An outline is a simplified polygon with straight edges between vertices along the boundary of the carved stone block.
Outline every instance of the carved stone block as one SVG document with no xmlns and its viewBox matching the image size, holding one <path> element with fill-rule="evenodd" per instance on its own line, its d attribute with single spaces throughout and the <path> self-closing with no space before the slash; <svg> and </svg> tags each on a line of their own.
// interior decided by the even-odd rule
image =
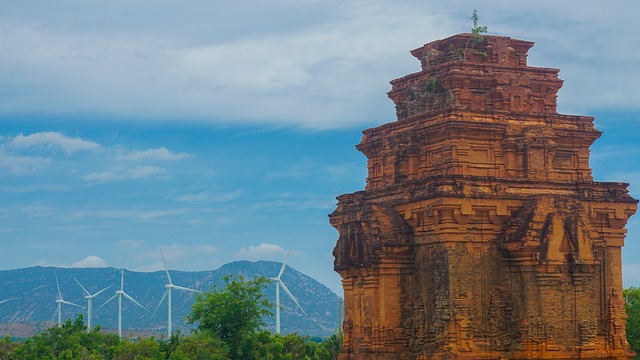
<svg viewBox="0 0 640 360">
<path fill-rule="evenodd" d="M 341 196 L 329 222 L 340 232 L 334 252 L 336 271 L 341 275 L 345 294 L 344 344 L 339 359 L 630 359 L 633 355 L 625 339 L 625 314 L 622 300 L 621 253 L 627 220 L 637 210 L 637 201 L 628 195 L 627 184 L 593 182 L 589 165 L 589 147 L 600 135 L 591 117 L 557 114 L 556 105 L 557 92 L 562 85 L 557 69 L 529 67 L 526 60 L 532 42 L 487 35 L 469 57 L 461 58 L 450 49 L 467 44 L 470 34 L 462 34 L 427 44 L 410 52 L 421 61 L 422 71 L 392 81 L 389 96 L 396 106 L 398 120 L 363 132 L 362 142 L 356 146 L 369 159 L 366 190 Z"/>
</svg>

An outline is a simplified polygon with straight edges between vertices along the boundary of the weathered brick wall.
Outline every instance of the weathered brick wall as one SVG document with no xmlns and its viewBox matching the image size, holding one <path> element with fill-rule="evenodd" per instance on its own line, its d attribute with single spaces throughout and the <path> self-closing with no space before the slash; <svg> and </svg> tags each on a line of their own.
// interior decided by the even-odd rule
<svg viewBox="0 0 640 360">
<path fill-rule="evenodd" d="M 430 43 L 410 52 L 421 61 L 422 71 L 393 81 L 389 96 L 396 105 L 398 120 L 363 132 L 362 142 L 356 147 L 369 158 L 366 190 L 340 196 L 338 206 L 329 219 L 340 235 L 334 251 L 336 271 L 342 276 L 345 295 L 344 343 L 340 359 L 572 359 L 576 358 L 619 359 L 632 357 L 624 336 L 625 315 L 622 300 L 621 255 L 627 219 L 635 213 L 637 201 L 629 196 L 626 183 L 594 183 L 589 166 L 589 147 L 600 135 L 591 117 L 556 114 L 556 95 L 562 84 L 557 69 L 536 68 L 526 65 L 527 52 L 534 43 L 503 37 L 488 36 L 464 57 L 451 50 L 466 45 L 469 33 Z"/>
</svg>

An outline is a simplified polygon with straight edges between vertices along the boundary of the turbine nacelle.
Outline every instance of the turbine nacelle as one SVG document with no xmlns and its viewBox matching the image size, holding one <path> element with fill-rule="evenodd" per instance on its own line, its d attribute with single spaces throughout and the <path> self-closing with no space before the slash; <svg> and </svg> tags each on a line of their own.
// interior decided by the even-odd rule
<svg viewBox="0 0 640 360">
<path fill-rule="evenodd" d="M 169 339 L 172 335 L 172 290 L 174 289 L 182 291 L 195 292 L 199 293 L 199 290 L 192 289 L 180 286 L 174 285 L 172 282 L 164 257 L 163 253 L 160 247 L 161 258 L 162 257 L 163 264 L 167 277 L 168 283 L 164 285 L 166 290 L 163 295 L 163 296 L 157 306 L 153 313 L 154 316 L 166 297 L 168 305 L 168 316 L 167 314 L 168 322 L 167 330 Z"/>
<path fill-rule="evenodd" d="M 92 303 L 92 299 L 94 298 L 101 293 L 113 286 L 113 284 L 108 286 L 97 292 L 93 294 L 90 293 L 78 280 L 74 278 L 76 282 L 82 289 L 85 294 L 84 297 L 87 301 L 87 332 L 90 332 L 92 328 L 92 310 L 93 306 Z"/>
<path fill-rule="evenodd" d="M 120 289 L 116 290 L 114 295 L 99 307 L 98 310 L 103 307 L 108 303 L 112 301 L 113 299 L 118 298 L 118 334 L 121 339 L 122 337 L 122 297 L 124 297 L 132 302 L 146 311 L 150 313 L 150 311 L 125 292 L 124 291 L 124 267 L 122 265 L 121 272 L 121 284 Z M 124 259 L 123 260 L 123 265 L 124 265 Z"/>
<path fill-rule="evenodd" d="M 58 326 L 61 327 L 62 325 L 62 304 L 63 304 L 84 308 L 83 306 L 67 301 L 65 301 L 62 296 L 57 275 L 57 273 L 54 273 L 56 282 L 57 290 L 58 292 L 57 297 L 55 301 L 57 304 L 57 308 Z"/>
<path fill-rule="evenodd" d="M 288 289 L 284 283 L 281 279 L 286 267 L 287 260 L 290 255 L 293 248 L 293 243 L 285 259 L 277 276 L 269 279 L 277 283 L 276 284 L 276 334 L 280 334 L 280 288 L 282 288 L 291 299 L 303 313 L 306 317 L 306 312 L 302 308 L 296 299 Z"/>
</svg>

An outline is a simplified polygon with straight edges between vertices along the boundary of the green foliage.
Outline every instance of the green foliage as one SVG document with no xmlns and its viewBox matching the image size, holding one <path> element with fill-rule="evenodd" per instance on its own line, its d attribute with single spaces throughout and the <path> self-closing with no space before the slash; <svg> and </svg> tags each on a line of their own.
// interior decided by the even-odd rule
<svg viewBox="0 0 640 360">
<path fill-rule="evenodd" d="M 478 25 L 479 19 L 476 9 L 473 9 L 471 18 L 473 22 L 472 33 L 472 34 L 477 35 L 481 37 L 481 35 L 479 34 L 486 33 L 488 30 L 487 26 L 480 26 Z"/>
<path fill-rule="evenodd" d="M 8 335 L 3 338 L 0 338 L 0 360 L 7 360 L 11 359 L 11 353 L 12 355 L 14 349 L 17 345 L 16 343 L 12 343 L 11 341 L 11 337 Z"/>
<path fill-rule="evenodd" d="M 226 284 L 224 289 L 215 287 L 210 291 L 198 295 L 190 313 L 187 317 L 188 324 L 197 324 L 197 330 L 207 334 L 225 344 L 232 359 L 246 359 L 254 336 L 263 325 L 263 316 L 272 315 L 268 309 L 273 306 L 265 297 L 262 290 L 270 281 L 263 277 L 258 277 L 248 280 L 241 276 L 226 276 L 222 278 Z"/>
<path fill-rule="evenodd" d="M 147 339 L 140 339 L 136 341 L 120 341 L 116 349 L 114 360 L 165 360 L 165 354 L 161 351 L 159 343 L 154 337 Z"/>
<path fill-rule="evenodd" d="M 309 342 L 307 337 L 302 337 L 297 334 L 279 335 L 271 335 L 268 331 L 264 331 L 257 334 L 254 339 L 251 353 L 249 359 L 303 360 L 307 360 L 315 359 L 314 355 L 317 347 L 317 343 Z"/>
<path fill-rule="evenodd" d="M 425 87 L 427 91 L 434 92 L 441 90 L 440 84 L 438 79 L 433 77 L 429 77 L 425 82 Z"/>
<path fill-rule="evenodd" d="M 343 343 L 343 335 L 341 331 L 337 333 L 332 335 L 326 340 L 321 343 L 316 351 L 316 360 L 337 360 Z"/>
<path fill-rule="evenodd" d="M 164 358 L 167 359 L 176 351 L 182 341 L 183 337 L 179 329 L 166 341 L 160 341 L 159 344 L 160 351 L 164 354 Z"/>
<path fill-rule="evenodd" d="M 627 340 L 633 350 L 639 355 L 635 357 L 640 359 L 640 288 L 632 287 L 623 290 L 623 292 L 625 303 L 625 308 L 627 316 L 626 331 Z"/>
<path fill-rule="evenodd" d="M 46 332 L 28 339 L 22 344 L 12 343 L 9 337 L 0 340 L 0 360 L 11 359 L 66 359 L 99 360 L 231 360 L 239 359 L 256 360 L 336 360 L 342 344 L 342 334 L 338 333 L 321 342 L 312 341 L 308 338 L 297 334 L 273 335 L 266 331 L 255 332 L 242 339 L 242 354 L 232 355 L 227 344 L 205 332 L 199 332 L 186 337 L 176 335 L 167 341 L 159 341 L 154 338 L 136 340 L 132 339 L 120 339 L 114 334 L 102 334 L 95 330 L 88 333 L 82 331 L 79 323 L 67 321 L 62 328 L 51 328 Z"/>
<path fill-rule="evenodd" d="M 172 360 L 229 360 L 227 346 L 218 339 L 208 336 L 203 333 L 198 333 L 191 336 L 179 339 L 177 346 L 168 356 L 167 359 Z"/>
<path fill-rule="evenodd" d="M 117 335 L 111 334 L 99 334 L 99 327 L 87 333 L 82 315 L 79 315 L 73 323 L 69 318 L 61 327 L 53 327 L 42 333 L 34 336 L 26 340 L 15 348 L 12 354 L 13 359 L 112 359 L 114 350 L 119 341 Z"/>
<path fill-rule="evenodd" d="M 312 341 L 308 338 L 297 334 L 275 335 L 261 329 L 263 316 L 272 314 L 268 310 L 272 305 L 264 296 L 262 292 L 269 280 L 261 277 L 248 280 L 240 276 L 234 277 L 224 277 L 225 289 L 214 289 L 198 297 L 187 320 L 191 323 L 197 323 L 197 332 L 185 338 L 178 333 L 166 341 L 159 341 L 154 338 L 133 340 L 129 339 L 121 339 L 115 334 L 102 334 L 99 327 L 87 332 L 81 315 L 74 321 L 68 320 L 60 327 L 53 327 L 42 333 L 27 339 L 21 344 L 13 343 L 8 336 L 0 340 L 0 359 L 31 360 L 81 359 L 86 360 L 261 360 L 336 360 L 342 344 L 342 333 L 335 334 L 322 342 Z"/>
<path fill-rule="evenodd" d="M 484 42 L 485 38 L 481 35 L 487 33 L 488 29 L 487 26 L 479 26 L 479 18 L 476 9 L 473 9 L 471 19 L 473 23 L 473 26 L 471 30 L 471 35 L 467 41 L 464 47 L 455 47 L 452 43 L 449 48 L 451 53 L 457 56 L 460 60 L 465 61 L 473 54 L 478 54 L 486 57 L 487 53 L 484 51 L 478 51 L 474 47 L 483 42 Z"/>
</svg>

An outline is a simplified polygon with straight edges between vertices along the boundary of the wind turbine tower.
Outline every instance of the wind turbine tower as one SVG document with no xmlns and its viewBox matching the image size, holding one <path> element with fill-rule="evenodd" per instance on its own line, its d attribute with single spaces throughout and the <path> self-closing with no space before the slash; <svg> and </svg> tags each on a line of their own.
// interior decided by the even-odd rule
<svg viewBox="0 0 640 360">
<path fill-rule="evenodd" d="M 124 269 L 122 265 L 121 272 L 121 286 L 119 290 L 116 290 L 115 295 L 108 300 L 98 308 L 98 310 L 117 297 L 118 299 L 118 336 L 122 339 L 122 298 L 123 296 L 146 311 L 150 313 L 148 309 L 142 305 L 125 292 L 123 288 L 124 286 Z"/>
<path fill-rule="evenodd" d="M 112 287 L 114 285 L 113 284 L 93 294 L 90 293 L 78 280 L 74 278 L 74 279 L 82 289 L 84 291 L 85 295 L 85 299 L 87 299 L 87 307 L 88 311 L 87 316 L 87 332 L 90 332 L 92 329 L 92 301 L 94 297 L 95 297 L 104 291 Z"/>
<path fill-rule="evenodd" d="M 57 275 L 57 273 L 54 273 L 55 276 L 58 293 L 57 300 L 56 298 L 57 307 L 58 327 L 61 327 L 62 323 L 62 318 L 61 314 L 62 304 L 65 304 L 79 307 L 83 308 L 82 306 L 68 301 L 65 301 L 62 297 L 62 296 Z"/>
<path fill-rule="evenodd" d="M 284 283 L 281 279 L 285 269 L 288 258 L 291 253 L 293 247 L 293 243 L 285 259 L 279 272 L 277 277 L 270 279 L 276 282 L 276 334 L 280 334 L 280 286 L 294 302 L 303 313 L 306 317 L 306 312 L 302 308 L 298 302 L 288 289 Z"/>
<path fill-rule="evenodd" d="M 172 290 L 175 289 L 183 291 L 196 292 L 200 292 L 200 291 L 176 285 L 173 284 L 161 249 L 160 250 L 162 259 L 165 270 L 167 276 L 168 282 L 165 286 L 166 290 L 163 296 L 155 310 L 154 315 L 166 297 L 168 304 L 168 330 L 167 328 L 168 335 L 168 339 L 170 339 L 172 334 Z"/>
</svg>

